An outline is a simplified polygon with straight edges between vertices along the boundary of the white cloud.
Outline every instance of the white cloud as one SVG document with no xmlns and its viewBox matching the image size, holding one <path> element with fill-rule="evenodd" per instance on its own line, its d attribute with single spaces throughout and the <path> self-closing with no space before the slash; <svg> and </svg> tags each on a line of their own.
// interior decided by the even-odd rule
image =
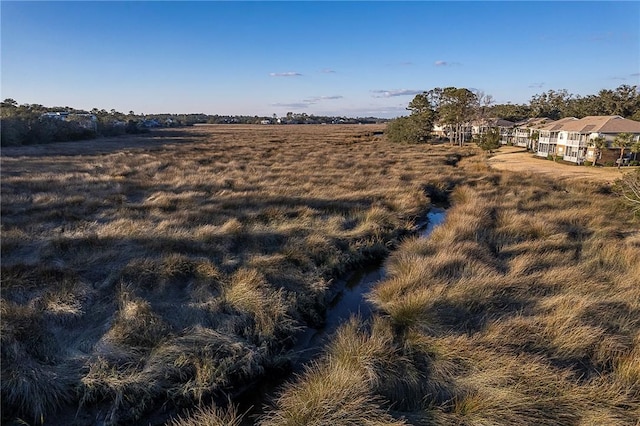
<svg viewBox="0 0 640 426">
<path fill-rule="evenodd" d="M 311 105 L 314 105 L 322 101 L 327 100 L 332 100 L 343 99 L 343 96 L 339 95 L 335 95 L 331 96 L 320 96 L 308 98 L 303 100 L 299 102 L 285 103 L 274 103 L 270 106 L 282 107 L 295 108 L 307 108 Z"/>
<path fill-rule="evenodd" d="M 532 88 L 542 88 L 544 86 L 544 82 L 539 82 L 541 83 L 532 83 L 527 87 Z"/>
<path fill-rule="evenodd" d="M 297 72 L 283 72 L 277 73 L 273 72 L 269 74 L 272 77 L 295 77 L 302 76 L 302 74 Z"/>
<path fill-rule="evenodd" d="M 392 90 L 372 90 L 371 92 L 374 94 L 373 97 L 378 98 L 384 98 L 400 96 L 408 96 L 420 94 L 424 91 L 422 90 L 404 89 L 396 89 Z"/>
<path fill-rule="evenodd" d="M 442 60 L 438 60 L 434 62 L 434 65 L 440 67 L 454 66 L 458 66 L 463 65 L 459 62 L 453 62 Z"/>
<path fill-rule="evenodd" d="M 329 74 L 336 73 L 336 71 L 332 69 L 326 68 L 325 68 L 321 70 L 321 73 Z"/>
<path fill-rule="evenodd" d="M 312 104 L 325 100 L 334 100 L 341 99 L 344 97 L 340 95 L 334 95 L 332 96 L 326 96 L 312 97 L 304 100 L 302 101 L 308 103 Z"/>
</svg>

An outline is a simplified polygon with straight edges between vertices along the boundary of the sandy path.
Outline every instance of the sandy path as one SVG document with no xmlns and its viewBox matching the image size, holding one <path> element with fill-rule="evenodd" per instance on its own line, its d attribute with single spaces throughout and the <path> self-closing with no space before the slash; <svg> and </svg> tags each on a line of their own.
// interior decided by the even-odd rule
<svg viewBox="0 0 640 426">
<path fill-rule="evenodd" d="M 487 160 L 491 168 L 500 170 L 504 170 L 552 175 L 560 179 L 584 179 L 601 181 L 606 182 L 612 182 L 619 178 L 622 173 L 636 169 L 636 167 L 623 167 L 621 170 L 614 167 L 595 167 L 571 165 L 553 162 L 539 157 L 535 157 L 534 154 L 527 152 L 524 148 L 504 146 L 494 153 L 492 157 Z"/>
</svg>

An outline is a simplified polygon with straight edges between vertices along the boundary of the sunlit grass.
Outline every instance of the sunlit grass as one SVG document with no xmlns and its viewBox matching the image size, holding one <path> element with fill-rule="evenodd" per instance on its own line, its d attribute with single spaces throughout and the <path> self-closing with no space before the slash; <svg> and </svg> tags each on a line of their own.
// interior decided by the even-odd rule
<svg viewBox="0 0 640 426">
<path fill-rule="evenodd" d="M 371 136 L 371 126 L 217 126 L 115 140 L 26 147 L 2 150 L 2 301 L 3 307 L 2 420 L 46 421 L 62 405 L 82 402 L 82 412 L 113 423 L 140 421 L 158 404 L 168 408 L 192 404 L 208 397 L 223 405 L 238 392 L 245 392 L 269 365 L 282 363 L 295 340 L 296 332 L 306 326 L 321 324 L 333 280 L 355 267 L 384 257 L 414 228 L 414 220 L 427 211 L 431 203 L 423 188 L 428 182 L 449 180 L 454 168 L 444 163 L 450 148 L 402 147 Z M 213 350 L 212 341 L 230 345 L 226 351 Z M 55 386 L 48 384 L 52 377 L 59 377 Z"/>
<path fill-rule="evenodd" d="M 613 194 L 597 186 L 489 170 L 482 157 L 450 146 L 393 146 L 358 126 L 217 126 L 185 130 L 181 137 L 123 140 L 121 148 L 100 150 L 99 140 L 83 147 L 56 145 L 46 154 L 31 146 L 2 156 L 2 420 L 47 423 L 52 417 L 69 418 L 68 407 L 106 424 L 137 424 L 160 408 L 173 413 L 175 425 L 259 423 L 269 425 L 532 424 L 634 424 L 640 414 L 640 288 L 640 235 L 637 223 Z M 321 324 L 336 278 L 357 266 L 389 256 L 385 264 L 386 277 L 368 295 L 376 310 L 370 321 L 352 320 L 339 329 L 321 356 L 274 395 L 262 418 L 241 419 L 233 400 L 273 368 L 286 366 L 298 329 Z M 451 201 L 446 221 L 425 240 L 410 235 L 433 201 Z"/>
<path fill-rule="evenodd" d="M 392 385 L 399 389 L 411 387 L 416 373 L 426 381 L 407 398 L 381 391 L 372 383 L 367 388 L 374 396 L 382 398 L 379 407 L 391 407 L 391 414 L 412 424 L 457 425 L 461 424 L 634 425 L 640 411 L 638 387 L 638 330 L 640 326 L 640 289 L 637 285 L 639 250 L 637 227 L 630 212 L 618 208 L 618 199 L 589 185 L 560 184 L 540 178 L 518 179 L 518 174 L 491 174 L 482 179 L 468 179 L 468 184 L 456 187 L 452 194 L 453 203 L 445 223 L 426 240 L 408 239 L 386 261 L 387 277 L 373 289 L 369 297 L 379 310 L 371 322 L 388 321 L 395 331 L 387 349 L 401 363 L 409 363 L 415 373 Z M 278 399 L 287 399 L 289 390 L 305 385 L 302 377 Z M 482 167 L 466 162 L 469 170 L 486 171 Z M 331 368 L 331 362 L 327 361 L 320 368 Z M 280 412 L 284 406 L 275 406 L 274 412 Z"/>
</svg>

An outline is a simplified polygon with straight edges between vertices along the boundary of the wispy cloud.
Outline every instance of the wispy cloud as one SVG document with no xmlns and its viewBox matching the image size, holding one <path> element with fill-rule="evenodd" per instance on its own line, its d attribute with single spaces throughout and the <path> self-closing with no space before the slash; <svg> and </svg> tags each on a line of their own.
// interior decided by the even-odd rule
<svg viewBox="0 0 640 426">
<path fill-rule="evenodd" d="M 391 106 L 370 106 L 364 106 L 360 108 L 354 108 L 341 111 L 338 115 L 342 115 L 363 117 L 368 116 L 385 117 L 389 118 L 396 117 L 404 115 L 409 115 L 405 105 Z"/>
<path fill-rule="evenodd" d="M 617 76 L 613 76 L 609 78 L 610 80 L 625 81 L 628 79 L 625 77 Z"/>
<path fill-rule="evenodd" d="M 294 72 L 290 71 L 292 72 L 278 72 L 280 73 L 273 72 L 269 74 L 272 77 L 297 77 L 302 76 L 302 74 L 298 72 Z"/>
<path fill-rule="evenodd" d="M 332 100 L 341 99 L 344 97 L 340 95 L 334 95 L 332 96 L 321 96 L 308 98 L 302 101 L 312 104 L 325 100 Z"/>
<path fill-rule="evenodd" d="M 385 66 L 390 67 L 410 67 L 415 65 L 415 63 L 411 61 L 402 61 L 400 62 L 394 62 L 385 64 Z"/>
<path fill-rule="evenodd" d="M 396 89 L 392 90 L 370 90 L 373 94 L 372 96 L 376 98 L 386 98 L 400 96 L 407 96 L 416 95 L 423 92 L 423 90 L 403 89 Z"/>
<path fill-rule="evenodd" d="M 314 105 L 326 100 L 332 100 L 343 99 L 343 95 L 334 95 L 330 96 L 319 96 L 307 98 L 303 100 L 298 102 L 284 103 L 274 103 L 270 106 L 282 107 L 295 108 L 307 108 L 312 105 Z"/>
<path fill-rule="evenodd" d="M 636 72 L 638 73 L 633 73 L 629 75 L 632 77 L 636 77 L 640 76 L 640 72 Z"/>
<path fill-rule="evenodd" d="M 434 65 L 440 67 L 454 66 L 458 66 L 462 65 L 461 63 L 457 62 L 448 61 L 442 60 L 438 60 L 434 62 Z"/>
<path fill-rule="evenodd" d="M 543 82 L 539 82 L 541 83 L 532 83 L 529 85 L 527 86 L 530 88 L 538 88 L 538 89 L 543 87 L 545 83 Z"/>
<path fill-rule="evenodd" d="M 331 74 L 336 73 L 336 71 L 332 69 L 328 68 L 325 68 L 320 71 L 320 72 L 326 74 Z"/>
</svg>

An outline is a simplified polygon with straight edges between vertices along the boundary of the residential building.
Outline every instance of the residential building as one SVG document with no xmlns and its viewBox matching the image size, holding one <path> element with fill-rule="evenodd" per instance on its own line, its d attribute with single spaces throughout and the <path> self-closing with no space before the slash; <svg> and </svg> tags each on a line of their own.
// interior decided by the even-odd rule
<svg viewBox="0 0 640 426">
<path fill-rule="evenodd" d="M 588 116 L 580 119 L 567 118 L 551 123 L 540 130 L 540 138 L 538 144 L 537 155 L 541 156 L 554 155 L 564 160 L 580 164 L 586 161 L 600 160 L 604 162 L 613 162 L 620 157 L 620 147 L 616 146 L 615 139 L 619 133 L 630 133 L 635 141 L 640 140 L 640 122 L 617 116 Z M 598 137 L 603 137 L 607 143 L 608 148 L 599 153 L 593 145 L 592 140 Z"/>
<path fill-rule="evenodd" d="M 565 124 L 571 122 L 579 120 L 574 117 L 568 117 L 555 121 L 549 121 L 545 124 L 540 125 L 537 130 L 538 132 L 538 138 L 536 150 L 536 155 L 544 157 L 558 155 L 564 154 L 565 146 L 563 142 L 558 148 L 559 136 L 560 131 Z"/>
<path fill-rule="evenodd" d="M 516 123 L 512 131 L 512 138 L 502 143 L 511 143 L 515 146 L 525 147 L 526 148 L 533 151 L 537 151 L 537 145 L 534 137 L 532 137 L 534 132 L 537 131 L 547 124 L 552 121 L 548 118 L 532 118 Z"/>
<path fill-rule="evenodd" d="M 510 140 L 515 123 L 501 118 L 484 118 L 486 119 L 477 120 L 471 123 L 471 134 L 472 138 L 478 135 L 482 135 L 491 129 L 497 128 L 500 135 L 500 139 L 503 144 L 507 144 Z"/>
<path fill-rule="evenodd" d="M 42 119 L 53 119 L 63 121 L 71 121 L 86 129 L 90 130 L 97 131 L 97 117 L 93 114 L 81 111 L 75 112 L 61 111 L 56 112 L 48 112 L 44 113 L 39 117 Z"/>
</svg>

